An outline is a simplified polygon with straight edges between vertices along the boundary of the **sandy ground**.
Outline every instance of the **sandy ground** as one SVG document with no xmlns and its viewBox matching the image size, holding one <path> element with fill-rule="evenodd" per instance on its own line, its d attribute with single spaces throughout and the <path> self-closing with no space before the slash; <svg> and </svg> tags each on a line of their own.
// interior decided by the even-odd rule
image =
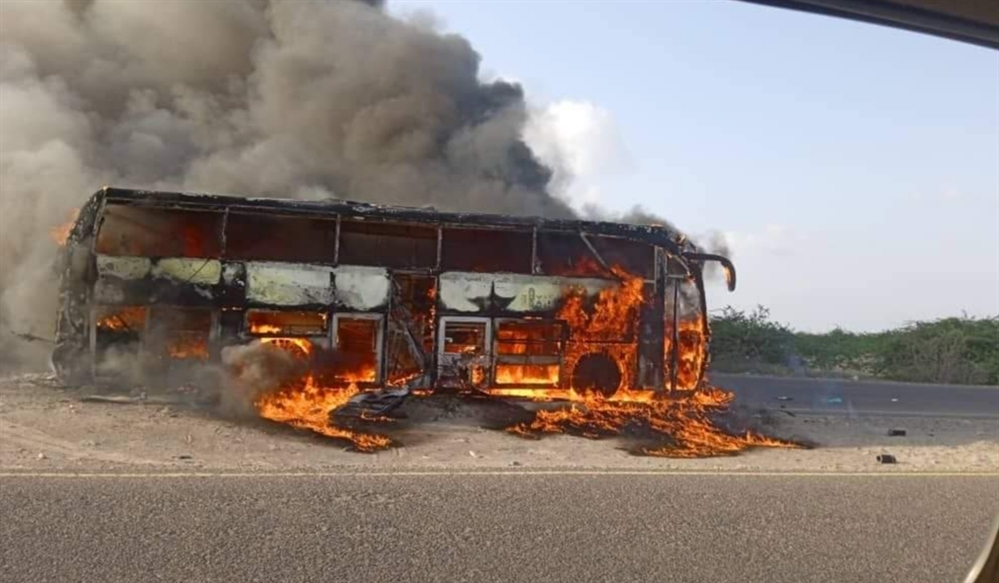
<svg viewBox="0 0 999 583">
<path fill-rule="evenodd" d="M 999 419 L 850 417 L 797 414 L 792 416 L 778 410 L 764 411 L 735 407 L 728 417 L 753 426 L 770 435 L 815 444 L 811 449 L 752 449 L 737 456 L 694 459 L 671 459 L 634 456 L 627 451 L 635 444 L 622 437 L 594 440 L 558 434 L 531 441 L 492 428 L 525 414 L 520 409 L 505 403 L 436 398 L 411 400 L 402 407 L 408 418 L 382 428 L 400 446 L 373 454 L 356 453 L 337 441 L 262 420 L 225 418 L 187 393 L 172 392 L 119 402 L 90 400 L 91 395 L 108 393 L 94 387 L 64 388 L 50 375 L 24 375 L 0 380 L 0 470 L 61 471 L 139 470 L 230 471 L 315 471 L 349 469 L 384 471 L 444 468 L 467 470 L 513 468 L 528 470 L 578 469 L 726 471 L 955 472 L 999 472 Z M 893 466 L 876 463 L 877 454 L 892 453 L 899 462 Z M 905 428 L 905 437 L 888 437 L 888 428 Z"/>
</svg>

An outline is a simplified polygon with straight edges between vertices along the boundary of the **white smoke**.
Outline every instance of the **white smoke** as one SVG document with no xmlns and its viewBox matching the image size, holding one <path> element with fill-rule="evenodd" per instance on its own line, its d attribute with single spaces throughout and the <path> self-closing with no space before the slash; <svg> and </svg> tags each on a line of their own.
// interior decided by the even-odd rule
<svg viewBox="0 0 999 583">
<path fill-rule="evenodd" d="M 589 207 L 606 204 L 606 197 L 600 185 L 601 180 L 618 175 L 631 169 L 633 164 L 620 129 L 610 111 L 589 101 L 563 99 L 532 110 L 524 132 L 525 141 L 544 163 L 554 170 L 552 190 L 580 212 Z"/>
</svg>

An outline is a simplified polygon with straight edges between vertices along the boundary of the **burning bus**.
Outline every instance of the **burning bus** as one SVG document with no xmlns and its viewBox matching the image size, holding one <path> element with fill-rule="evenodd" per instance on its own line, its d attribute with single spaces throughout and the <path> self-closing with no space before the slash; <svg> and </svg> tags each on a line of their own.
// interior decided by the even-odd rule
<svg viewBox="0 0 999 583">
<path fill-rule="evenodd" d="M 703 275 L 708 261 L 722 264 L 730 291 L 735 285 L 735 271 L 728 258 L 707 254 L 667 227 L 447 212 L 335 200 L 304 201 L 103 188 L 81 209 L 64 245 L 54 367 L 64 379 L 87 380 L 104 373 L 102 364 L 123 348 L 141 353 L 171 370 L 187 363 L 218 360 L 224 347 L 256 341 L 272 343 L 304 360 L 324 386 L 355 386 L 363 393 L 453 390 L 507 396 L 544 396 L 556 399 L 570 391 L 591 391 L 610 396 L 622 390 L 691 391 L 702 387 L 709 341 Z"/>
</svg>

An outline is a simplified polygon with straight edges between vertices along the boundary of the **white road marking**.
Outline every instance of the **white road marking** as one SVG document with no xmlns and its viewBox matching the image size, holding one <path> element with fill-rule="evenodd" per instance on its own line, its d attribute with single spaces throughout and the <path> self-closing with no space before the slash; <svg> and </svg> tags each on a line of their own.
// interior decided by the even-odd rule
<svg viewBox="0 0 999 583">
<path fill-rule="evenodd" d="M 522 477 L 539 476 L 702 476 L 745 477 L 965 477 L 984 477 L 999 478 L 999 472 L 795 472 L 721 471 L 621 470 L 539 470 L 535 471 L 471 470 L 448 471 L 444 470 L 367 472 L 262 472 L 258 473 L 238 472 L 136 472 L 114 473 L 58 472 L 0 472 L 0 478 L 120 479 L 162 478 L 166 479 L 187 478 L 297 478 L 340 477 L 344 478 L 361 477 L 433 477 L 456 476 Z"/>
</svg>

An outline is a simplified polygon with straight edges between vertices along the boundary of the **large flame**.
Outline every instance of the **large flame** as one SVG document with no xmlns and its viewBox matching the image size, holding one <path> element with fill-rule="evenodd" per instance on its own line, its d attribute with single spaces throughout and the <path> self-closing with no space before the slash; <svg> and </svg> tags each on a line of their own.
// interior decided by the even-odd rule
<svg viewBox="0 0 999 583">
<path fill-rule="evenodd" d="M 559 365 L 530 365 L 508 364 L 497 364 L 495 372 L 496 383 L 504 385 L 531 385 L 554 386 L 559 382 Z"/>
<path fill-rule="evenodd" d="M 707 347 L 705 325 L 702 319 L 698 318 L 682 320 L 678 323 L 678 332 L 677 337 L 679 346 L 678 357 L 676 365 L 676 374 L 677 388 L 690 389 L 696 388 L 707 356 Z M 671 334 L 667 334 L 666 343 L 666 356 L 668 362 L 671 358 L 673 339 Z"/>
<path fill-rule="evenodd" d="M 349 441 L 358 452 L 373 452 L 388 448 L 392 443 L 388 437 L 351 430 L 333 424 L 331 415 L 337 409 L 345 405 L 359 390 L 353 381 L 346 386 L 329 387 L 320 385 L 312 372 L 306 372 L 303 376 L 290 380 L 275 391 L 263 394 L 253 403 L 262 417 L 300 429 L 305 429 L 324 436 Z M 306 360 L 313 353 L 313 347 L 310 341 L 300 338 L 265 338 L 262 342 L 285 350 L 295 358 Z"/>
<path fill-rule="evenodd" d="M 530 387 L 501 388 L 488 391 L 493 395 L 545 401 L 555 399 L 570 401 L 568 406 L 557 410 L 539 410 L 532 421 L 507 428 L 510 433 L 532 438 L 547 433 L 567 433 L 593 438 L 618 435 L 627 430 L 643 433 L 657 445 L 638 449 L 637 454 L 668 457 L 689 457 L 730 455 L 754 446 L 777 447 L 798 447 L 793 443 L 771 438 L 749 431 L 737 434 L 726 431 L 714 422 L 712 414 L 725 410 L 735 396 L 730 392 L 702 385 L 700 375 L 707 357 L 707 332 L 703 319 L 695 317 L 681 320 L 674 336 L 678 347 L 675 369 L 676 393 L 635 390 L 634 368 L 637 355 L 637 327 L 640 308 L 644 301 L 644 281 L 615 265 L 610 269 L 622 284 L 601 291 L 592 307 L 588 307 L 582 290 L 572 289 L 557 316 L 570 326 L 570 340 L 566 347 L 564 363 L 571 371 L 580 358 L 595 351 L 613 360 L 621 373 L 620 385 L 613 391 L 598 392 L 574 385 L 567 390 L 541 390 Z M 674 332 L 667 328 L 665 357 L 669 366 L 673 359 Z M 672 386 L 673 379 L 666 379 L 667 386 Z"/>
<path fill-rule="evenodd" d="M 630 429 L 657 444 L 640 448 L 635 453 L 652 456 L 685 458 L 731 455 L 752 447 L 769 447 L 792 448 L 801 446 L 792 442 L 771 438 L 748 430 L 740 434 L 731 433 L 718 426 L 711 417 L 712 413 L 724 410 L 733 397 L 731 392 L 709 387 L 681 399 L 675 399 L 650 391 L 619 391 L 611 397 L 589 392 L 581 394 L 571 391 L 566 395 L 572 404 L 562 409 L 538 411 L 531 422 L 518 424 L 506 429 L 511 433 L 526 437 L 535 437 L 548 433 L 566 433 L 594 439 L 618 435 Z"/>
<path fill-rule="evenodd" d="M 479 362 L 469 371 L 473 385 L 496 397 L 569 402 L 562 409 L 539 409 L 532 421 L 511 426 L 507 432 L 531 438 L 552 433 L 565 433 L 594 438 L 633 433 L 644 438 L 646 445 L 634 451 L 642 455 L 673 457 L 731 455 L 750 447 L 799 447 L 794 443 L 772 438 L 750 431 L 731 431 L 716 423 L 717 414 L 726 410 L 734 395 L 730 392 L 704 385 L 701 376 L 707 357 L 707 326 L 700 314 L 682 314 L 676 328 L 664 321 L 665 377 L 659 390 L 638 389 L 639 319 L 644 302 L 651 301 L 647 281 L 613 265 L 608 268 L 618 281 L 592 297 L 581 287 L 568 287 L 554 319 L 534 318 L 497 322 L 493 370 Z M 349 335 L 342 319 L 337 337 L 345 346 L 333 353 L 318 349 L 304 334 L 317 334 L 327 329 L 326 316 L 300 312 L 260 312 L 249 317 L 247 330 L 265 344 L 283 350 L 303 363 L 301 374 L 257 398 L 254 405 L 263 418 L 350 442 L 357 451 L 374 452 L 392 446 L 390 438 L 336 425 L 331 415 L 378 378 L 376 360 L 360 348 L 367 345 L 362 329 L 374 321 L 362 320 Z M 584 358 L 599 356 L 598 366 L 617 369 L 618 373 L 588 387 L 587 379 L 567 378 Z M 114 330 L 138 327 L 146 314 L 142 308 L 125 308 L 97 323 L 103 329 Z M 204 358 L 208 345 L 177 341 L 168 346 L 169 355 L 179 358 Z M 423 375 L 422 369 L 389 373 L 385 386 L 400 386 Z M 419 316 L 428 320 L 421 330 L 432 330 L 433 302 L 429 312 Z M 432 332 L 422 340 L 432 350 Z M 413 395 L 424 396 L 433 392 L 415 390 Z"/>
<path fill-rule="evenodd" d="M 585 291 L 580 288 L 570 288 L 566 299 L 556 316 L 569 325 L 574 340 L 603 341 L 612 341 L 633 335 L 638 315 L 638 309 L 644 300 L 643 294 L 644 280 L 616 266 L 611 270 L 621 281 L 620 285 L 606 288 L 599 293 L 594 309 L 588 311 L 585 304 Z"/>
<path fill-rule="evenodd" d="M 331 421 L 331 413 L 346 404 L 358 391 L 356 384 L 351 384 L 344 388 L 335 388 L 318 386 L 311 375 L 307 375 L 302 386 L 295 384 L 264 395 L 257 399 L 255 406 L 262 417 L 277 422 L 287 424 L 300 429 L 306 429 L 327 437 L 342 439 L 350 442 L 356 450 L 363 452 L 373 452 L 388 448 L 391 444 L 390 438 L 384 436 L 360 432 L 334 425 Z"/>
</svg>

